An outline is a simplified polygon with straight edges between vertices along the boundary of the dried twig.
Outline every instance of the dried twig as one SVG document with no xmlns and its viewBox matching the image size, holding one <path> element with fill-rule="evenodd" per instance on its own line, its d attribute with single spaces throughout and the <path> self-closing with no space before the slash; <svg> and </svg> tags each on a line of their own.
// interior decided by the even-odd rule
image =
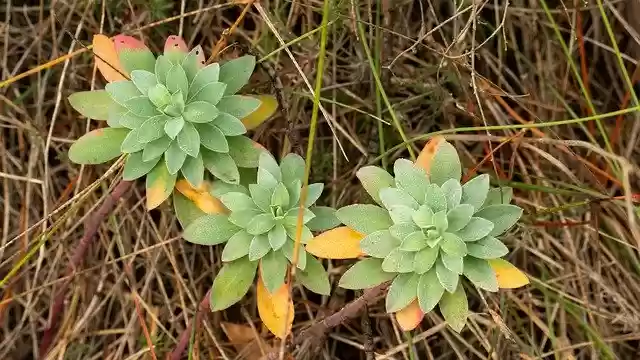
<svg viewBox="0 0 640 360">
<path fill-rule="evenodd" d="M 63 305 L 68 286 L 73 278 L 73 275 L 81 264 L 89 247 L 97 232 L 102 221 L 113 209 L 118 201 L 131 186 L 133 182 L 127 181 L 120 181 L 116 186 L 97 211 L 92 216 L 87 219 L 83 235 L 75 249 L 67 269 L 68 278 L 61 286 L 55 296 L 53 304 L 50 309 L 50 316 L 49 323 L 44 332 L 39 348 L 40 357 L 42 358 L 46 355 L 57 332 L 57 323 L 63 309 Z"/>
<path fill-rule="evenodd" d="M 204 315 L 210 310 L 210 289 L 201 301 L 198 307 L 196 314 L 195 319 L 192 323 L 188 324 L 187 328 L 183 331 L 179 338 L 178 342 L 174 350 L 167 357 L 168 360 L 179 360 L 181 357 L 189 342 L 190 337 L 195 322 L 195 328 L 197 329 L 201 323 Z"/>
</svg>

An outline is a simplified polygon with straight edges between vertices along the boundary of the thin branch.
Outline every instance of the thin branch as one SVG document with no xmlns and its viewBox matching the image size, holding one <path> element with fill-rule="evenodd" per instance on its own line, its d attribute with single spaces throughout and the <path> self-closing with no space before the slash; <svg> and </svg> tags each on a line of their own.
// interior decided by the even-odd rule
<svg viewBox="0 0 640 360">
<path fill-rule="evenodd" d="M 81 264 L 89 247 L 97 232 L 102 221 L 115 207 L 118 201 L 133 184 L 129 181 L 121 181 L 116 186 L 97 211 L 90 217 L 86 220 L 83 236 L 80 240 L 73 254 L 67 269 L 68 278 L 61 286 L 55 296 L 53 304 L 50 309 L 50 317 L 48 326 L 45 328 L 39 349 L 40 358 L 44 358 L 46 355 L 57 332 L 58 322 L 63 309 L 64 300 L 69 285 L 75 273 Z"/>
<path fill-rule="evenodd" d="M 192 323 L 188 324 L 187 328 L 183 331 L 179 338 L 178 342 L 174 350 L 168 355 L 167 360 L 180 360 L 184 351 L 188 345 L 194 322 L 196 330 L 200 325 L 203 319 L 204 314 L 210 311 L 210 299 L 211 295 L 209 290 L 201 301 L 198 307 L 196 314 L 195 319 Z"/>
</svg>

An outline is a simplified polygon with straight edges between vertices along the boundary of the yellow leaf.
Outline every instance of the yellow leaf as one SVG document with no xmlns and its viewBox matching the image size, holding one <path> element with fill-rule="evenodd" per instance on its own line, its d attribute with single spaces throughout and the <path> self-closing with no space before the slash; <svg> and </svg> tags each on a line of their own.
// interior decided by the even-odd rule
<svg viewBox="0 0 640 360">
<path fill-rule="evenodd" d="M 252 97 L 256 98 L 261 101 L 261 105 L 253 112 L 241 120 L 245 127 L 249 130 L 253 129 L 260 125 L 274 114 L 278 107 L 278 103 L 275 96 L 269 95 L 252 95 Z"/>
<path fill-rule="evenodd" d="M 359 257 L 363 254 L 359 244 L 364 235 L 346 226 L 342 226 L 324 232 L 314 237 L 306 246 L 306 251 L 320 258 L 335 259 L 351 259 Z"/>
<path fill-rule="evenodd" d="M 196 204 L 196 206 L 204 212 L 210 214 L 225 213 L 228 211 L 218 199 L 211 195 L 209 190 L 211 186 L 209 182 L 203 181 L 199 188 L 193 188 L 185 179 L 181 179 L 176 184 L 176 189 L 190 200 Z"/>
<path fill-rule="evenodd" d="M 106 81 L 110 82 L 122 80 L 127 80 L 123 75 L 124 71 L 121 66 L 113 41 L 107 36 L 100 34 L 96 34 L 93 38 L 93 51 L 96 56 L 95 59 L 97 67 L 99 71 L 105 79 Z"/>
<path fill-rule="evenodd" d="M 421 151 L 415 163 L 420 167 L 424 169 L 429 175 L 430 172 L 431 162 L 435 154 L 437 149 L 445 140 L 442 136 L 437 136 L 432 138 L 426 143 L 424 147 Z"/>
<path fill-rule="evenodd" d="M 404 331 L 410 331 L 416 328 L 420 323 L 424 317 L 424 313 L 420 307 L 417 299 L 414 299 L 408 306 L 397 312 L 395 314 L 396 319 L 400 327 Z"/>
<path fill-rule="evenodd" d="M 172 192 L 175 186 L 177 174 L 170 174 L 167 168 L 163 162 L 159 162 L 146 176 L 146 195 L 147 209 L 150 210 L 155 208 L 158 206 L 168 198 Z"/>
<path fill-rule="evenodd" d="M 528 277 L 520 270 L 510 263 L 502 259 L 498 258 L 499 259 L 494 259 L 488 260 L 491 266 L 495 272 L 497 279 L 499 288 L 512 289 L 521 287 L 529 283 Z"/>
<path fill-rule="evenodd" d="M 257 304 L 259 316 L 266 327 L 277 337 L 281 339 L 285 338 L 290 332 L 294 317 L 294 308 L 293 303 L 289 296 L 289 290 L 287 284 L 283 284 L 275 293 L 271 294 L 266 288 L 260 276 L 257 287 Z"/>
<path fill-rule="evenodd" d="M 259 360 L 263 357 L 263 353 L 266 354 L 277 350 L 276 349 L 268 345 L 265 340 L 258 336 L 254 331 L 251 326 L 237 324 L 226 322 L 220 322 L 221 326 L 229 341 L 239 354 L 243 354 L 242 359 L 249 360 Z"/>
</svg>

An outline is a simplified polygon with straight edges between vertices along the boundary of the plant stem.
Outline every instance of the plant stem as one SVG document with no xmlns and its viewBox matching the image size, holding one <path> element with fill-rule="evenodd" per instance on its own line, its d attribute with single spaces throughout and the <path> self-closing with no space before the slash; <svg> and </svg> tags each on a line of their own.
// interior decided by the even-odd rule
<svg viewBox="0 0 640 360">
<path fill-rule="evenodd" d="M 194 321 L 188 325 L 186 329 L 182 332 L 180 336 L 177 344 L 174 350 L 168 355 L 168 360 L 180 360 L 183 353 L 189 344 L 189 342 L 192 332 L 195 333 L 195 329 L 200 325 L 203 319 L 204 315 L 210 311 L 210 299 L 211 295 L 209 290 L 201 301 L 198 307 Z"/>
</svg>

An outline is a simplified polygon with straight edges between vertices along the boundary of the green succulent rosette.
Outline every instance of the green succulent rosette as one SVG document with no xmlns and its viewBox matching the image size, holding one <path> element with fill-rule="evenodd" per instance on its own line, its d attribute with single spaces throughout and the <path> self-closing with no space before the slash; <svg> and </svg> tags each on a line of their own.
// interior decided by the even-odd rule
<svg viewBox="0 0 640 360">
<path fill-rule="evenodd" d="M 222 255 L 224 265 L 214 282 L 211 294 L 211 306 L 213 310 L 222 310 L 239 301 L 246 293 L 252 283 L 259 264 L 261 269 L 261 278 L 267 290 L 272 294 L 284 285 L 287 268 L 293 263 L 297 223 L 304 170 L 304 159 L 292 153 L 284 157 L 279 165 L 269 152 L 263 151 L 260 155 L 256 183 L 246 187 L 239 185 L 219 190 L 215 193 L 228 210 L 228 214 L 206 215 L 195 220 L 187 227 L 183 235 L 186 240 L 196 244 L 211 245 L 226 243 Z M 340 225 L 333 208 L 315 205 L 325 186 L 321 183 L 309 184 L 306 200 L 303 205 L 304 209 L 301 243 L 305 245 L 313 236 L 312 231 L 323 231 Z M 296 280 L 307 289 L 320 294 L 329 294 L 330 288 L 327 274 L 320 261 L 305 251 L 305 246 L 299 246 Z"/>
</svg>

